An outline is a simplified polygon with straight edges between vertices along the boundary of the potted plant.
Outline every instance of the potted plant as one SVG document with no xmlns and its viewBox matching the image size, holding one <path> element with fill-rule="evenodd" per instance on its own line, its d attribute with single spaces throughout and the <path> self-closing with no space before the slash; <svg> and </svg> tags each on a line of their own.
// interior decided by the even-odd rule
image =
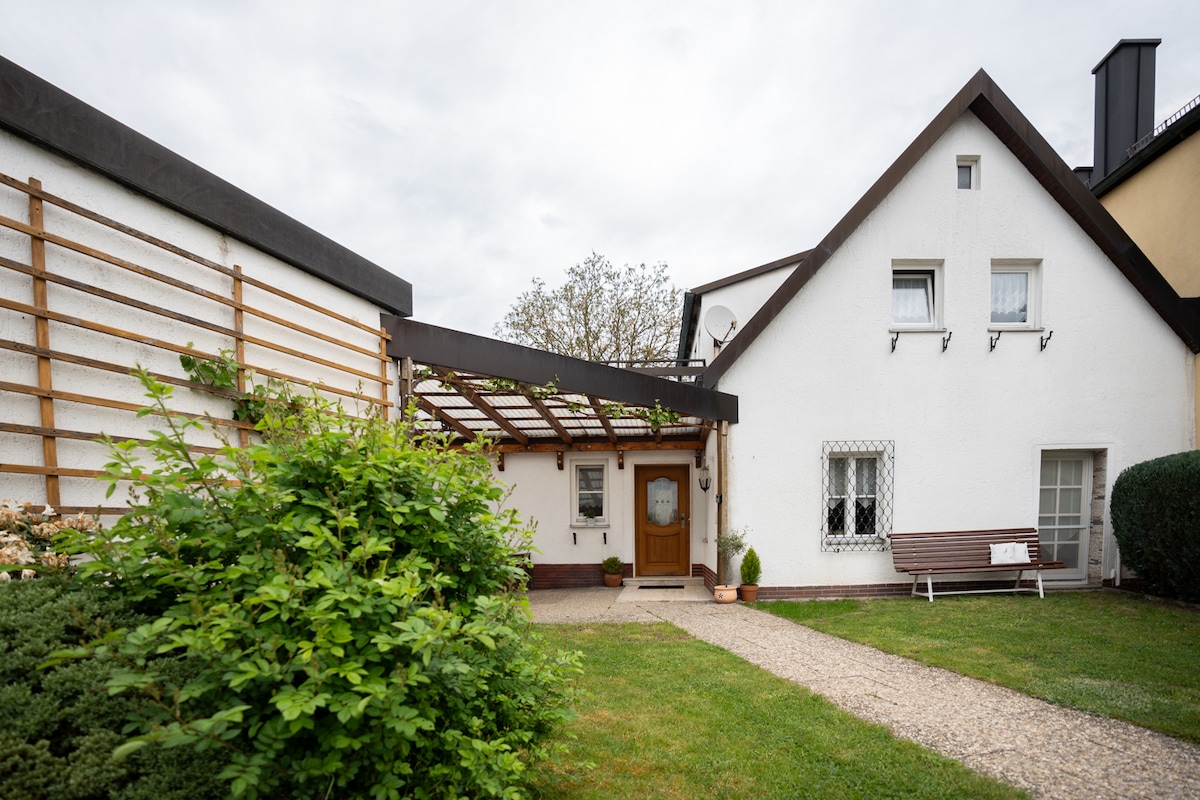
<svg viewBox="0 0 1200 800">
<path fill-rule="evenodd" d="M 754 548 L 750 547 L 741 561 L 740 568 L 741 585 L 740 590 L 743 601 L 752 602 L 757 599 L 758 583 L 761 573 L 761 565 L 760 560 Z"/>
<path fill-rule="evenodd" d="M 622 560 L 616 556 L 612 556 L 605 559 L 602 563 L 605 585 L 611 587 L 619 587 L 622 583 L 622 575 L 624 566 Z"/>
<path fill-rule="evenodd" d="M 746 549 L 745 534 L 739 529 L 735 529 L 717 538 L 718 557 L 724 567 L 723 574 L 726 581 L 730 581 L 732 577 L 732 560 Z M 737 598 L 737 584 L 726 583 L 714 586 L 714 600 L 719 603 L 733 603 Z"/>
</svg>

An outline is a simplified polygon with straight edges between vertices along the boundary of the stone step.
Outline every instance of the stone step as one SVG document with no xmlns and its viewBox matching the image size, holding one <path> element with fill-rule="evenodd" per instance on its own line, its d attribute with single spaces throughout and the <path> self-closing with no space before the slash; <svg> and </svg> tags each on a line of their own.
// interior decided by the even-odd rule
<svg viewBox="0 0 1200 800">
<path fill-rule="evenodd" d="M 634 588 L 644 586 L 648 587 L 663 586 L 703 587 L 704 583 L 703 578 L 697 577 L 673 576 L 655 576 L 651 577 L 624 578 L 623 586 Z"/>
</svg>

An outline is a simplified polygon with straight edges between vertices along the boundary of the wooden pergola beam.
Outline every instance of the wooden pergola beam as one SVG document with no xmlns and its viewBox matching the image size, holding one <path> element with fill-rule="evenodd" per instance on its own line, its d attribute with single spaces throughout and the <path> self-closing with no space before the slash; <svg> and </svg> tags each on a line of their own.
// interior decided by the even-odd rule
<svg viewBox="0 0 1200 800">
<path fill-rule="evenodd" d="M 556 432 L 562 441 L 569 445 L 573 443 L 573 438 L 546 405 L 540 399 L 533 395 L 530 387 L 522 382 L 521 386 L 523 390 L 530 392 L 528 398 L 534 407 L 542 417 Z"/>
<path fill-rule="evenodd" d="M 445 410 L 433 404 L 425 398 L 419 395 L 414 395 L 420 408 L 430 415 L 435 422 L 443 422 L 448 425 L 460 435 L 469 441 L 475 440 L 477 433 L 463 425 L 457 420 L 447 414 Z"/>
<path fill-rule="evenodd" d="M 596 396 L 589 394 L 587 397 L 591 406 L 595 411 L 597 417 L 604 429 L 607 437 L 614 445 L 617 441 L 617 436 L 608 417 L 603 411 L 603 407 Z"/>
<path fill-rule="evenodd" d="M 512 444 L 494 444 L 490 449 L 494 452 L 503 452 L 508 454 L 521 453 L 540 453 L 566 451 L 579 452 L 597 452 L 654 451 L 672 452 L 679 451 L 693 451 L 699 447 L 699 442 L 695 439 L 687 440 L 665 440 L 660 443 L 653 441 L 622 441 L 616 444 L 605 441 L 591 442 L 577 442 L 567 447 L 561 442 L 550 440 L 523 446 Z"/>
<path fill-rule="evenodd" d="M 432 367 L 433 374 L 439 379 L 453 386 L 457 393 L 470 403 L 521 445 L 527 445 L 529 441 L 528 437 L 501 414 L 489 403 L 465 383 L 452 381 L 449 370 L 437 367 Z"/>
</svg>

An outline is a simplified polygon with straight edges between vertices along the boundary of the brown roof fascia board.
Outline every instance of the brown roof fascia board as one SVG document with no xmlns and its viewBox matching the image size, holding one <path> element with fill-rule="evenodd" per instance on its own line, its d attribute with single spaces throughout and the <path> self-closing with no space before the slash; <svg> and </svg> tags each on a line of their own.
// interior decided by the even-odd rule
<svg viewBox="0 0 1200 800">
<path fill-rule="evenodd" d="M 821 267 L 962 114 L 969 110 L 990 128 L 1127 277 L 1193 352 L 1200 352 L 1200 321 L 1093 195 L 982 69 L 977 72 L 828 234 L 711 363 L 703 375 L 704 386 L 716 386 L 719 379 Z"/>
<path fill-rule="evenodd" d="M 715 386 L 718 380 L 805 285 L 828 259 L 895 187 L 932 145 L 966 109 L 970 98 L 977 94 L 982 81 L 991 81 L 981 69 L 861 198 L 816 247 L 810 250 L 794 271 L 712 362 L 703 376 L 704 386 Z"/>
<path fill-rule="evenodd" d="M 736 396 L 664 379 L 422 323 L 383 313 L 381 323 L 390 337 L 386 350 L 391 358 L 412 358 L 415 362 L 543 386 L 553 381 L 561 392 L 596 396 L 609 400 L 651 407 L 657 403 L 684 415 L 737 422 L 738 400 Z"/>
<path fill-rule="evenodd" d="M 0 128 L 100 174 L 132 190 L 394 313 L 408 317 L 412 312 L 412 284 L 337 243 L 4 58 L 0 56 Z"/>
<path fill-rule="evenodd" d="M 767 263 L 703 285 L 690 290 L 692 294 L 699 295 L 732 285 L 751 278 L 774 271 L 781 268 L 797 264 L 805 258 L 811 251 L 803 251 L 803 252 Z"/>
<path fill-rule="evenodd" d="M 1001 90 L 989 81 L 983 92 L 968 107 L 1014 154 L 1037 180 L 1105 254 L 1189 348 L 1194 353 L 1200 352 L 1200 320 L 1108 211 Z"/>
</svg>

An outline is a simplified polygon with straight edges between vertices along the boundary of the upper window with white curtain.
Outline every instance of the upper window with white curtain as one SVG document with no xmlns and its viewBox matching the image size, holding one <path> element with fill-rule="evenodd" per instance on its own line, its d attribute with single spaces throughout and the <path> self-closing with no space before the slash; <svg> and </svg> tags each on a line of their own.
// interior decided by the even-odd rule
<svg viewBox="0 0 1200 800">
<path fill-rule="evenodd" d="M 990 328 L 995 329 L 1040 329 L 1039 309 L 1040 277 L 1039 271 L 1040 261 L 993 260 L 991 274 L 990 311 Z"/>
<path fill-rule="evenodd" d="M 891 329 L 896 330 L 936 330 L 941 328 L 941 261 L 906 260 L 893 260 L 892 269 L 892 318 Z"/>
</svg>

